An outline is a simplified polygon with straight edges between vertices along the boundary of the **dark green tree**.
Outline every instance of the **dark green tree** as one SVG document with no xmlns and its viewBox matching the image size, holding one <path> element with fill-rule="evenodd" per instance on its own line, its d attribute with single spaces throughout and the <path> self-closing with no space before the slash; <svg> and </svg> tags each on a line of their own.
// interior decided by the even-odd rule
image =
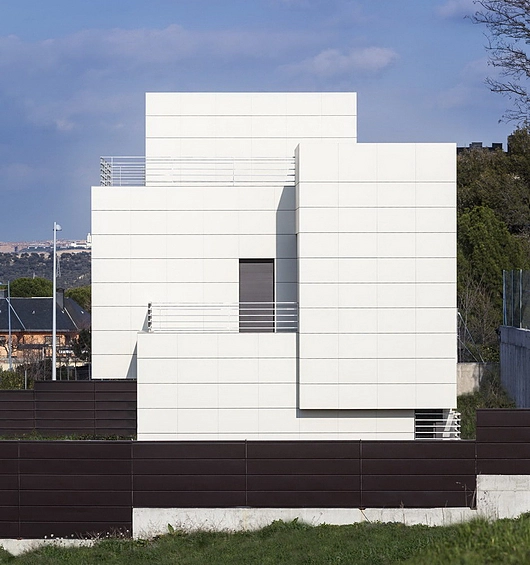
<svg viewBox="0 0 530 565">
<path fill-rule="evenodd" d="M 502 322 L 502 270 L 528 268 L 529 260 L 521 239 L 510 233 L 505 223 L 497 217 L 493 210 L 484 206 L 477 206 L 459 215 L 458 230 L 458 309 L 474 341 L 465 346 L 485 360 L 496 360 L 498 356 L 498 348 L 496 331 Z"/>
<path fill-rule="evenodd" d="M 509 232 L 506 224 L 497 218 L 493 210 L 485 206 L 478 206 L 460 215 L 458 225 L 458 237 L 459 279 L 470 276 L 477 281 L 481 281 L 487 292 L 491 293 L 497 305 L 502 304 L 502 270 L 507 269 L 527 268 L 528 264 L 528 259 L 521 241 Z"/>
<path fill-rule="evenodd" d="M 493 210 L 496 216 L 506 224 L 510 233 L 530 235 L 530 133 L 525 127 L 515 131 L 509 139 L 509 152 L 505 154 L 502 150 L 490 151 L 482 149 L 476 149 L 463 152 L 458 156 L 458 209 L 460 213 L 469 211 L 478 206 L 485 206 Z"/>
<path fill-rule="evenodd" d="M 53 293 L 53 283 L 46 279 L 38 277 L 32 278 L 24 277 L 13 280 L 10 284 L 11 297 L 51 297 Z"/>
<path fill-rule="evenodd" d="M 69 289 L 65 292 L 65 295 L 70 298 L 77 302 L 84 310 L 90 312 L 91 308 L 91 286 L 86 286 Z"/>
<path fill-rule="evenodd" d="M 91 357 L 91 329 L 82 329 L 79 334 L 79 337 L 72 342 L 72 346 L 74 354 L 78 359 L 85 361 L 90 361 Z"/>
</svg>

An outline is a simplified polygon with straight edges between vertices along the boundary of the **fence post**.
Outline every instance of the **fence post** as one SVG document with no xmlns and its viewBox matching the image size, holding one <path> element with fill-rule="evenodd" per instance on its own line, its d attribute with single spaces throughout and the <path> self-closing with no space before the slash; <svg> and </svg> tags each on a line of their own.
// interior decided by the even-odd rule
<svg viewBox="0 0 530 565">
<path fill-rule="evenodd" d="M 519 327 L 522 328 L 523 326 L 523 270 L 519 268 Z"/>
</svg>

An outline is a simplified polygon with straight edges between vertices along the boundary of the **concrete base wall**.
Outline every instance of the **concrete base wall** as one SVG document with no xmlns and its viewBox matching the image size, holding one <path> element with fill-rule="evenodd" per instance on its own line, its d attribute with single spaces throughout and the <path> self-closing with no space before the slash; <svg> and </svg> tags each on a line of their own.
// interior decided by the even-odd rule
<svg viewBox="0 0 530 565">
<path fill-rule="evenodd" d="M 480 515 L 489 519 L 515 518 L 522 514 L 530 511 L 530 475 L 477 475 L 477 509 Z"/>
<path fill-rule="evenodd" d="M 399 522 L 407 525 L 424 524 L 432 526 L 448 525 L 469 520 L 476 517 L 476 511 L 468 508 L 435 508 L 431 509 L 391 508 L 360 509 L 354 508 L 182 508 L 134 508 L 133 513 L 133 530 L 135 538 L 147 538 L 168 532 L 168 524 L 177 529 L 187 531 L 241 531 L 256 530 L 264 527 L 276 520 L 291 521 L 295 519 L 314 526 L 322 524 L 344 525 L 362 522 Z"/>
<path fill-rule="evenodd" d="M 530 330 L 504 326 L 500 328 L 501 347 L 500 354 L 501 379 L 502 383 L 511 398 L 515 401 L 517 408 L 530 408 L 530 384 L 527 377 L 530 373 Z"/>
<path fill-rule="evenodd" d="M 44 546 L 51 546 L 65 548 L 89 547 L 97 543 L 98 539 L 0 539 L 0 546 L 11 554 L 17 556 L 27 552 L 34 551 Z"/>
</svg>

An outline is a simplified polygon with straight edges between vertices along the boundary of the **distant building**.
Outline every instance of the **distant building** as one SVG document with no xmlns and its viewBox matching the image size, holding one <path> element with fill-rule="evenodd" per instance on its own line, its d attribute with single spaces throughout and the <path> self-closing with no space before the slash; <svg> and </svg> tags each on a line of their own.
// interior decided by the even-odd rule
<svg viewBox="0 0 530 565">
<path fill-rule="evenodd" d="M 468 151 L 476 150 L 493 151 L 503 151 L 503 143 L 494 143 L 490 146 L 484 146 L 482 142 L 473 142 L 467 147 L 457 147 L 457 155 Z"/>
<path fill-rule="evenodd" d="M 51 356 L 52 340 L 52 297 L 39 297 L 25 298 L 13 297 L 8 300 L 7 291 L 0 291 L 0 362 L 5 366 L 8 356 L 9 330 L 11 326 L 11 338 L 13 349 L 13 359 L 18 363 L 32 362 L 38 359 Z M 64 291 L 60 288 L 57 293 L 56 307 L 57 333 L 57 343 L 59 348 L 67 348 L 72 340 L 78 337 L 80 330 L 90 328 L 91 322 L 91 316 L 72 299 L 64 296 Z M 11 304 L 11 312 L 8 311 Z"/>
</svg>

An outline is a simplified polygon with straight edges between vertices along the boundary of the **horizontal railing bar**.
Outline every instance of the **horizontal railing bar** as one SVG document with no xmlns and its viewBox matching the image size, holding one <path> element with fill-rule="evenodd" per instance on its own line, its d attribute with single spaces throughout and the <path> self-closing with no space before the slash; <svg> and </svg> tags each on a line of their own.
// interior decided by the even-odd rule
<svg viewBox="0 0 530 565">
<path fill-rule="evenodd" d="M 204 183 L 216 185 L 239 185 L 249 182 L 257 184 L 281 183 L 294 183 L 295 171 L 295 158 L 214 158 L 121 156 L 100 158 L 100 181 L 103 186 L 132 186 L 149 184 L 166 185 L 173 185 L 185 183 L 193 185 Z"/>
<path fill-rule="evenodd" d="M 242 331 L 252 331 L 283 332 L 296 331 L 298 327 L 298 304 L 294 302 L 267 302 L 203 303 L 149 303 L 148 308 L 148 331 L 167 332 L 189 332 L 206 333 L 210 332 L 235 333 Z"/>
</svg>

